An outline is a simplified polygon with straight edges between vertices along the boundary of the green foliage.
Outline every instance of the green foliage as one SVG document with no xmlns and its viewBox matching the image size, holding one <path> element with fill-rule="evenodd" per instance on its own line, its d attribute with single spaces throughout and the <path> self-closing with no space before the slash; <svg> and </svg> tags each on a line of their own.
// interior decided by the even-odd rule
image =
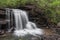
<svg viewBox="0 0 60 40">
<path fill-rule="evenodd" d="M 40 0 L 37 2 L 39 7 L 42 9 L 44 9 L 44 12 L 52 22 L 56 23 L 60 22 L 60 0 Z"/>
<path fill-rule="evenodd" d="M 17 7 L 21 5 L 26 5 L 24 4 L 28 1 L 26 0 L 0 0 L 0 7 Z"/>
<path fill-rule="evenodd" d="M 33 0 L 0 0 L 0 8 L 3 7 L 11 7 L 15 8 L 21 6 L 25 6 L 27 2 L 28 3 L 33 3 L 35 1 Z"/>
<path fill-rule="evenodd" d="M 47 9 L 52 9 L 50 10 L 51 12 L 50 16 L 51 14 L 50 18 L 51 17 L 50 19 L 54 22 L 56 23 L 60 22 L 60 0 L 54 0 L 50 3 L 49 4 L 50 7 Z"/>
<path fill-rule="evenodd" d="M 27 2 L 28 3 L 31 3 L 35 5 L 39 8 L 44 10 L 44 12 L 48 17 L 51 21 L 56 23 L 60 22 L 60 0 L 0 0 L 0 8 L 3 7 L 10 7 L 15 8 L 21 6 L 25 6 Z"/>
</svg>

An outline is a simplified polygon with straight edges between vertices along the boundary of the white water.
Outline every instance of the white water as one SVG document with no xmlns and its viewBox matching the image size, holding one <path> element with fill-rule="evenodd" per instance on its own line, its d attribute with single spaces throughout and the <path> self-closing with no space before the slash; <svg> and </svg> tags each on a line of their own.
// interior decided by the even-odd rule
<svg viewBox="0 0 60 40">
<path fill-rule="evenodd" d="M 24 36 L 29 34 L 35 36 L 42 35 L 43 34 L 43 30 L 36 27 L 35 23 L 29 21 L 28 18 L 27 13 L 28 12 L 17 9 L 12 9 L 15 19 L 15 23 L 16 27 L 14 33 L 14 35 L 19 36 Z"/>
</svg>

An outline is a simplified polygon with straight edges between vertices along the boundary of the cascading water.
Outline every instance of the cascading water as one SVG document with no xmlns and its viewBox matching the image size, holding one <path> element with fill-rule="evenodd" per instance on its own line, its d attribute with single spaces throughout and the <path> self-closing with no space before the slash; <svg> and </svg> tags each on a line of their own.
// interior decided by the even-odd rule
<svg viewBox="0 0 60 40">
<path fill-rule="evenodd" d="M 12 9 L 15 19 L 15 23 L 16 27 L 14 33 L 14 35 L 19 36 L 24 36 L 28 34 L 35 36 L 40 35 L 44 34 L 43 33 L 43 30 L 36 27 L 35 23 L 30 22 L 28 19 L 27 12 L 22 10 L 16 9 Z"/>
</svg>

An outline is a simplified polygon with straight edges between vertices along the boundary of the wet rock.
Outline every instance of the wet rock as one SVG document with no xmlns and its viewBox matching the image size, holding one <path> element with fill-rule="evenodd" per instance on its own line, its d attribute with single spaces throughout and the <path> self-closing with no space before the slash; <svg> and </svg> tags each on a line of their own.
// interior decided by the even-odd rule
<svg viewBox="0 0 60 40">
<path fill-rule="evenodd" d="M 57 25 L 57 27 L 60 27 L 60 21 Z"/>
<path fill-rule="evenodd" d="M 60 40 L 60 38 L 57 39 Z"/>
<path fill-rule="evenodd" d="M 0 35 L 3 35 L 4 33 L 4 31 L 2 30 L 0 30 Z"/>
<path fill-rule="evenodd" d="M 59 34 L 60 36 L 60 28 L 56 28 L 56 30 L 55 30 L 57 34 Z"/>
</svg>

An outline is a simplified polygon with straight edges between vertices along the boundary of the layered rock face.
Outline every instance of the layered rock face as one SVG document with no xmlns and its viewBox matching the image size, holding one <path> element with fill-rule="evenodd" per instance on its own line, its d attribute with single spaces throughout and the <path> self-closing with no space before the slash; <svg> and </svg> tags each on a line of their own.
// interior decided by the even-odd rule
<svg viewBox="0 0 60 40">
<path fill-rule="evenodd" d="M 0 10 L 0 34 L 4 34 L 5 30 L 6 32 L 7 27 L 6 26 L 7 22 L 6 19 L 6 15 L 4 10 Z"/>
</svg>

